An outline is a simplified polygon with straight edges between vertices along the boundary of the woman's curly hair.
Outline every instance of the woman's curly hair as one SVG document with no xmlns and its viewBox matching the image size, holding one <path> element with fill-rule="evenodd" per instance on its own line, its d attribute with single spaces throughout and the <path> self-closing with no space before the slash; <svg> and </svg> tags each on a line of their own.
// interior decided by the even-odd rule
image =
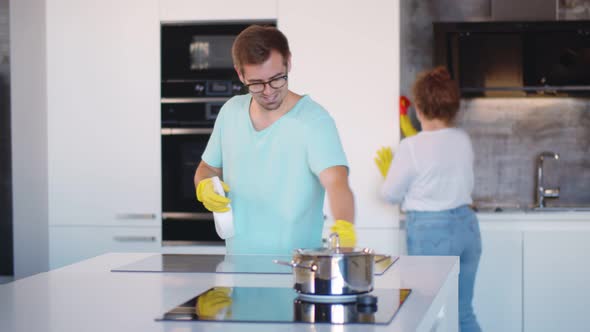
<svg viewBox="0 0 590 332">
<path fill-rule="evenodd" d="M 439 66 L 429 71 L 426 71 L 419 74 L 413 86 L 413 95 L 415 104 L 425 118 L 430 119 L 439 119 L 449 124 L 453 122 L 460 106 L 460 94 L 458 84 L 451 77 L 447 69 L 443 66 Z"/>
</svg>

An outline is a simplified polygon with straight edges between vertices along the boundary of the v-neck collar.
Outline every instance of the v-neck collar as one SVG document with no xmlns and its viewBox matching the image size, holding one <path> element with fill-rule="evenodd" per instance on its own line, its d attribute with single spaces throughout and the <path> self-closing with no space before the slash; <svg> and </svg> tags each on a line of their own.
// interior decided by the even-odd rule
<svg viewBox="0 0 590 332">
<path fill-rule="evenodd" d="M 272 124 L 261 130 L 257 130 L 254 126 L 252 118 L 250 115 L 250 109 L 253 99 L 250 94 L 246 104 L 246 112 L 245 112 L 249 125 L 251 132 L 258 136 L 270 131 L 273 128 L 285 118 L 289 117 L 299 108 L 302 101 L 308 97 L 307 95 L 303 95 L 293 106 L 289 111 L 284 114 L 274 122 Z"/>
</svg>

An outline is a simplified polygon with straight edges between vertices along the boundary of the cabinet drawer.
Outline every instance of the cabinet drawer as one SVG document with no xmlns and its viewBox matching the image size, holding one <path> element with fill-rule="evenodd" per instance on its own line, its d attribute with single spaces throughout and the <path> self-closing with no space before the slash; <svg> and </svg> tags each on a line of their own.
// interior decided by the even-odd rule
<svg viewBox="0 0 590 332">
<path fill-rule="evenodd" d="M 50 269 L 54 269 L 86 259 L 109 252 L 159 252 L 161 249 L 161 227 L 105 227 L 83 226 L 51 226 L 49 231 L 50 253 Z"/>
</svg>

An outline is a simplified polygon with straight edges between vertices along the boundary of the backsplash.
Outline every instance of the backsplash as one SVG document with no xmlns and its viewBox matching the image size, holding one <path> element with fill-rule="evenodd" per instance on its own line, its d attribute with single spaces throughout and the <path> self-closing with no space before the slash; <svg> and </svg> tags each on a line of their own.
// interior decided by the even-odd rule
<svg viewBox="0 0 590 332">
<path fill-rule="evenodd" d="M 525 207 L 534 204 L 536 180 L 536 163 L 539 152 L 550 151 L 559 154 L 559 160 L 544 160 L 544 183 L 546 188 L 560 187 L 560 198 L 546 200 L 547 205 L 571 205 L 590 204 L 590 134 L 590 99 L 556 98 L 517 99 L 513 98 L 479 98 L 462 100 L 462 106 L 458 118 L 458 125 L 466 130 L 472 139 L 475 156 L 475 186 L 473 197 L 476 202 L 488 205 L 513 206 Z"/>
</svg>

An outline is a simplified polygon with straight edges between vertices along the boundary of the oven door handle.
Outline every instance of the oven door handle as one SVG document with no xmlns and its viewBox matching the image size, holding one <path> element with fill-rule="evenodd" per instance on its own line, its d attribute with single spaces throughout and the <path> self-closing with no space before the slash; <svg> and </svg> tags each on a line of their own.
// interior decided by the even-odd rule
<svg viewBox="0 0 590 332">
<path fill-rule="evenodd" d="M 210 103 L 212 102 L 223 103 L 230 99 L 230 97 L 197 97 L 195 98 L 161 98 L 161 103 L 164 104 L 168 104 L 189 103 Z"/>
<path fill-rule="evenodd" d="M 162 128 L 161 131 L 161 135 L 195 135 L 195 134 L 199 135 L 210 134 L 213 132 L 213 128 Z"/>
<path fill-rule="evenodd" d="M 162 213 L 162 215 L 163 220 L 169 219 L 174 220 L 205 220 L 212 221 L 213 219 L 213 214 L 211 213 L 193 213 L 173 212 L 167 212 Z"/>
</svg>

